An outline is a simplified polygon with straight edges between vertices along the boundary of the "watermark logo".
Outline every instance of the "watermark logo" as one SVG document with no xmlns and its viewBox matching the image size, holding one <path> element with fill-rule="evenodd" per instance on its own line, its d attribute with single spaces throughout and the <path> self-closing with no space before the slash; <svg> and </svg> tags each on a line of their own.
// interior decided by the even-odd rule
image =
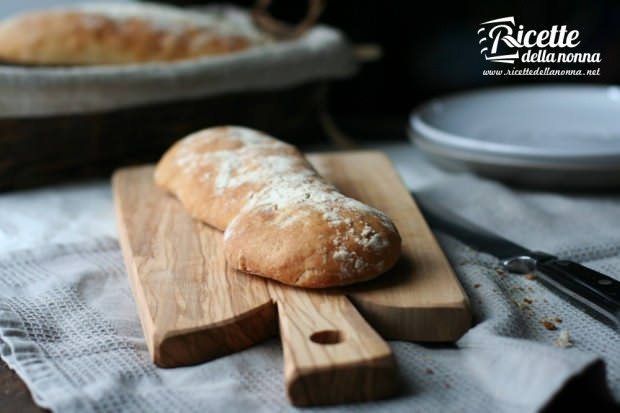
<svg viewBox="0 0 620 413">
<path fill-rule="evenodd" d="M 479 43 L 481 47 L 480 53 L 484 55 L 485 60 L 501 63 L 513 64 L 519 57 L 519 50 L 512 53 L 502 53 L 502 47 L 507 46 L 511 48 L 519 47 L 520 45 L 512 35 L 515 27 L 515 21 L 514 17 L 505 17 L 481 23 L 478 33 L 480 37 Z"/>
<path fill-rule="evenodd" d="M 518 24 L 513 16 L 508 16 L 480 23 L 477 33 L 479 38 L 480 53 L 487 62 L 509 65 L 522 64 L 519 66 L 526 66 L 532 63 L 545 63 L 549 64 L 564 63 L 601 63 L 600 52 L 586 52 L 573 50 L 581 44 L 580 34 L 579 30 L 569 28 L 565 25 L 554 25 L 547 29 L 538 30 L 527 28 L 522 24 Z M 543 69 L 552 70 L 548 67 Z"/>
</svg>

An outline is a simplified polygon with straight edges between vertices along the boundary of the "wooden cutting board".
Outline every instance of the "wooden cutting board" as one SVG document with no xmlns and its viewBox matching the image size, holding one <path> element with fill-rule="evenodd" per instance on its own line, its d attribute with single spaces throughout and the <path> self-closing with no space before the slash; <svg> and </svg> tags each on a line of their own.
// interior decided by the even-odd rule
<svg viewBox="0 0 620 413">
<path fill-rule="evenodd" d="M 403 239 L 402 256 L 395 268 L 373 281 L 343 289 L 307 290 L 289 287 L 266 279 L 236 271 L 227 266 L 223 255 L 222 233 L 191 218 L 176 199 L 157 188 L 153 182 L 153 166 L 121 169 L 113 176 L 113 188 L 122 248 L 147 343 L 154 362 L 163 368 L 199 363 L 247 348 L 278 333 L 281 337 L 284 355 L 284 369 L 288 396 L 294 405 L 317 405 L 376 399 L 389 396 L 397 390 L 396 365 L 390 349 L 384 339 L 415 341 L 448 342 L 456 340 L 469 328 L 471 317 L 467 298 L 444 255 L 411 197 L 386 156 L 379 152 L 364 151 L 317 154 L 307 156 L 319 173 L 338 187 L 343 193 L 382 210 L 393 219 Z"/>
</svg>

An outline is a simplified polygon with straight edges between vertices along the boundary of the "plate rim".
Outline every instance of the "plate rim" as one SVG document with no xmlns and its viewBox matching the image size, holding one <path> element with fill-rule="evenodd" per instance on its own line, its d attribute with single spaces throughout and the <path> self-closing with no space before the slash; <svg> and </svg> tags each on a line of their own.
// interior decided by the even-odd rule
<svg viewBox="0 0 620 413">
<path fill-rule="evenodd" d="M 548 171 L 580 171 L 584 173 L 593 172 L 612 172 L 616 171 L 620 172 L 620 158 L 617 162 L 601 163 L 586 163 L 582 162 L 574 163 L 551 160 L 550 162 L 545 159 L 532 159 L 506 156 L 502 157 L 472 152 L 464 151 L 440 145 L 421 136 L 409 128 L 407 132 L 410 140 L 413 144 L 423 152 L 448 160 L 456 161 L 468 164 L 472 163 L 500 168 L 524 168 L 543 172 Z"/>
<path fill-rule="evenodd" d="M 409 137 L 413 141 L 415 136 L 420 137 L 438 147 L 442 147 L 442 151 L 451 151 L 464 154 L 472 160 L 483 160 L 487 163 L 507 164 L 500 161 L 510 159 L 521 164 L 527 163 L 548 164 L 565 167 L 571 164 L 579 164 L 585 168 L 608 169 L 614 165 L 603 165 L 620 163 L 620 151 L 613 153 L 605 152 L 601 149 L 595 151 L 578 154 L 571 152 L 564 153 L 551 150 L 542 150 L 509 144 L 493 142 L 484 142 L 484 147 L 480 145 L 481 141 L 474 138 L 445 131 L 423 120 L 423 113 L 432 106 L 449 99 L 460 98 L 488 93 L 499 93 L 512 91 L 556 89 L 574 89 L 595 91 L 605 93 L 616 90 L 620 95 L 620 86 L 608 84 L 558 84 L 501 86 L 478 89 L 444 95 L 423 103 L 412 110 L 409 119 Z"/>
</svg>

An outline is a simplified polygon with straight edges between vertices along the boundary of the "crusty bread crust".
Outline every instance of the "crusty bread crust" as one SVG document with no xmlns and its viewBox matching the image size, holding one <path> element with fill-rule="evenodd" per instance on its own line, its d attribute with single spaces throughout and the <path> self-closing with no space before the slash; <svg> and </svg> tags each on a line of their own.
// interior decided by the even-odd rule
<svg viewBox="0 0 620 413">
<path fill-rule="evenodd" d="M 51 11 L 30 12 L 29 13 L 0 22 L 0 59 L 12 63 L 48 65 L 102 65 L 140 63 L 160 61 L 172 61 L 229 53 L 249 48 L 250 42 L 246 36 L 218 33 L 211 28 L 188 24 L 173 24 L 168 27 L 138 16 L 123 18 L 108 16 L 102 13 L 83 11 Z"/>
<path fill-rule="evenodd" d="M 382 212 L 343 195 L 333 186 L 325 182 L 296 148 L 259 132 L 239 127 L 216 127 L 195 133 L 176 143 L 161 159 L 155 171 L 156 184 L 177 196 L 192 216 L 223 231 L 225 254 L 229 265 L 242 271 L 274 279 L 286 284 L 303 287 L 320 288 L 346 285 L 371 279 L 386 271 L 395 264 L 401 252 L 401 239 L 392 221 Z"/>
</svg>

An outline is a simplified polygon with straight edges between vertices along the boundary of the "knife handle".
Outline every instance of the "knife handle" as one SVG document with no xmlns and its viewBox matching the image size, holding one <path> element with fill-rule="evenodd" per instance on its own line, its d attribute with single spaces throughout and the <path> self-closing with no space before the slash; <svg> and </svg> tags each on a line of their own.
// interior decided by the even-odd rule
<svg viewBox="0 0 620 413">
<path fill-rule="evenodd" d="M 572 261 L 556 259 L 549 259 L 538 263 L 536 268 L 541 274 L 541 278 L 576 300 L 613 322 L 617 330 L 620 330 L 620 282 L 603 274 Z"/>
</svg>

